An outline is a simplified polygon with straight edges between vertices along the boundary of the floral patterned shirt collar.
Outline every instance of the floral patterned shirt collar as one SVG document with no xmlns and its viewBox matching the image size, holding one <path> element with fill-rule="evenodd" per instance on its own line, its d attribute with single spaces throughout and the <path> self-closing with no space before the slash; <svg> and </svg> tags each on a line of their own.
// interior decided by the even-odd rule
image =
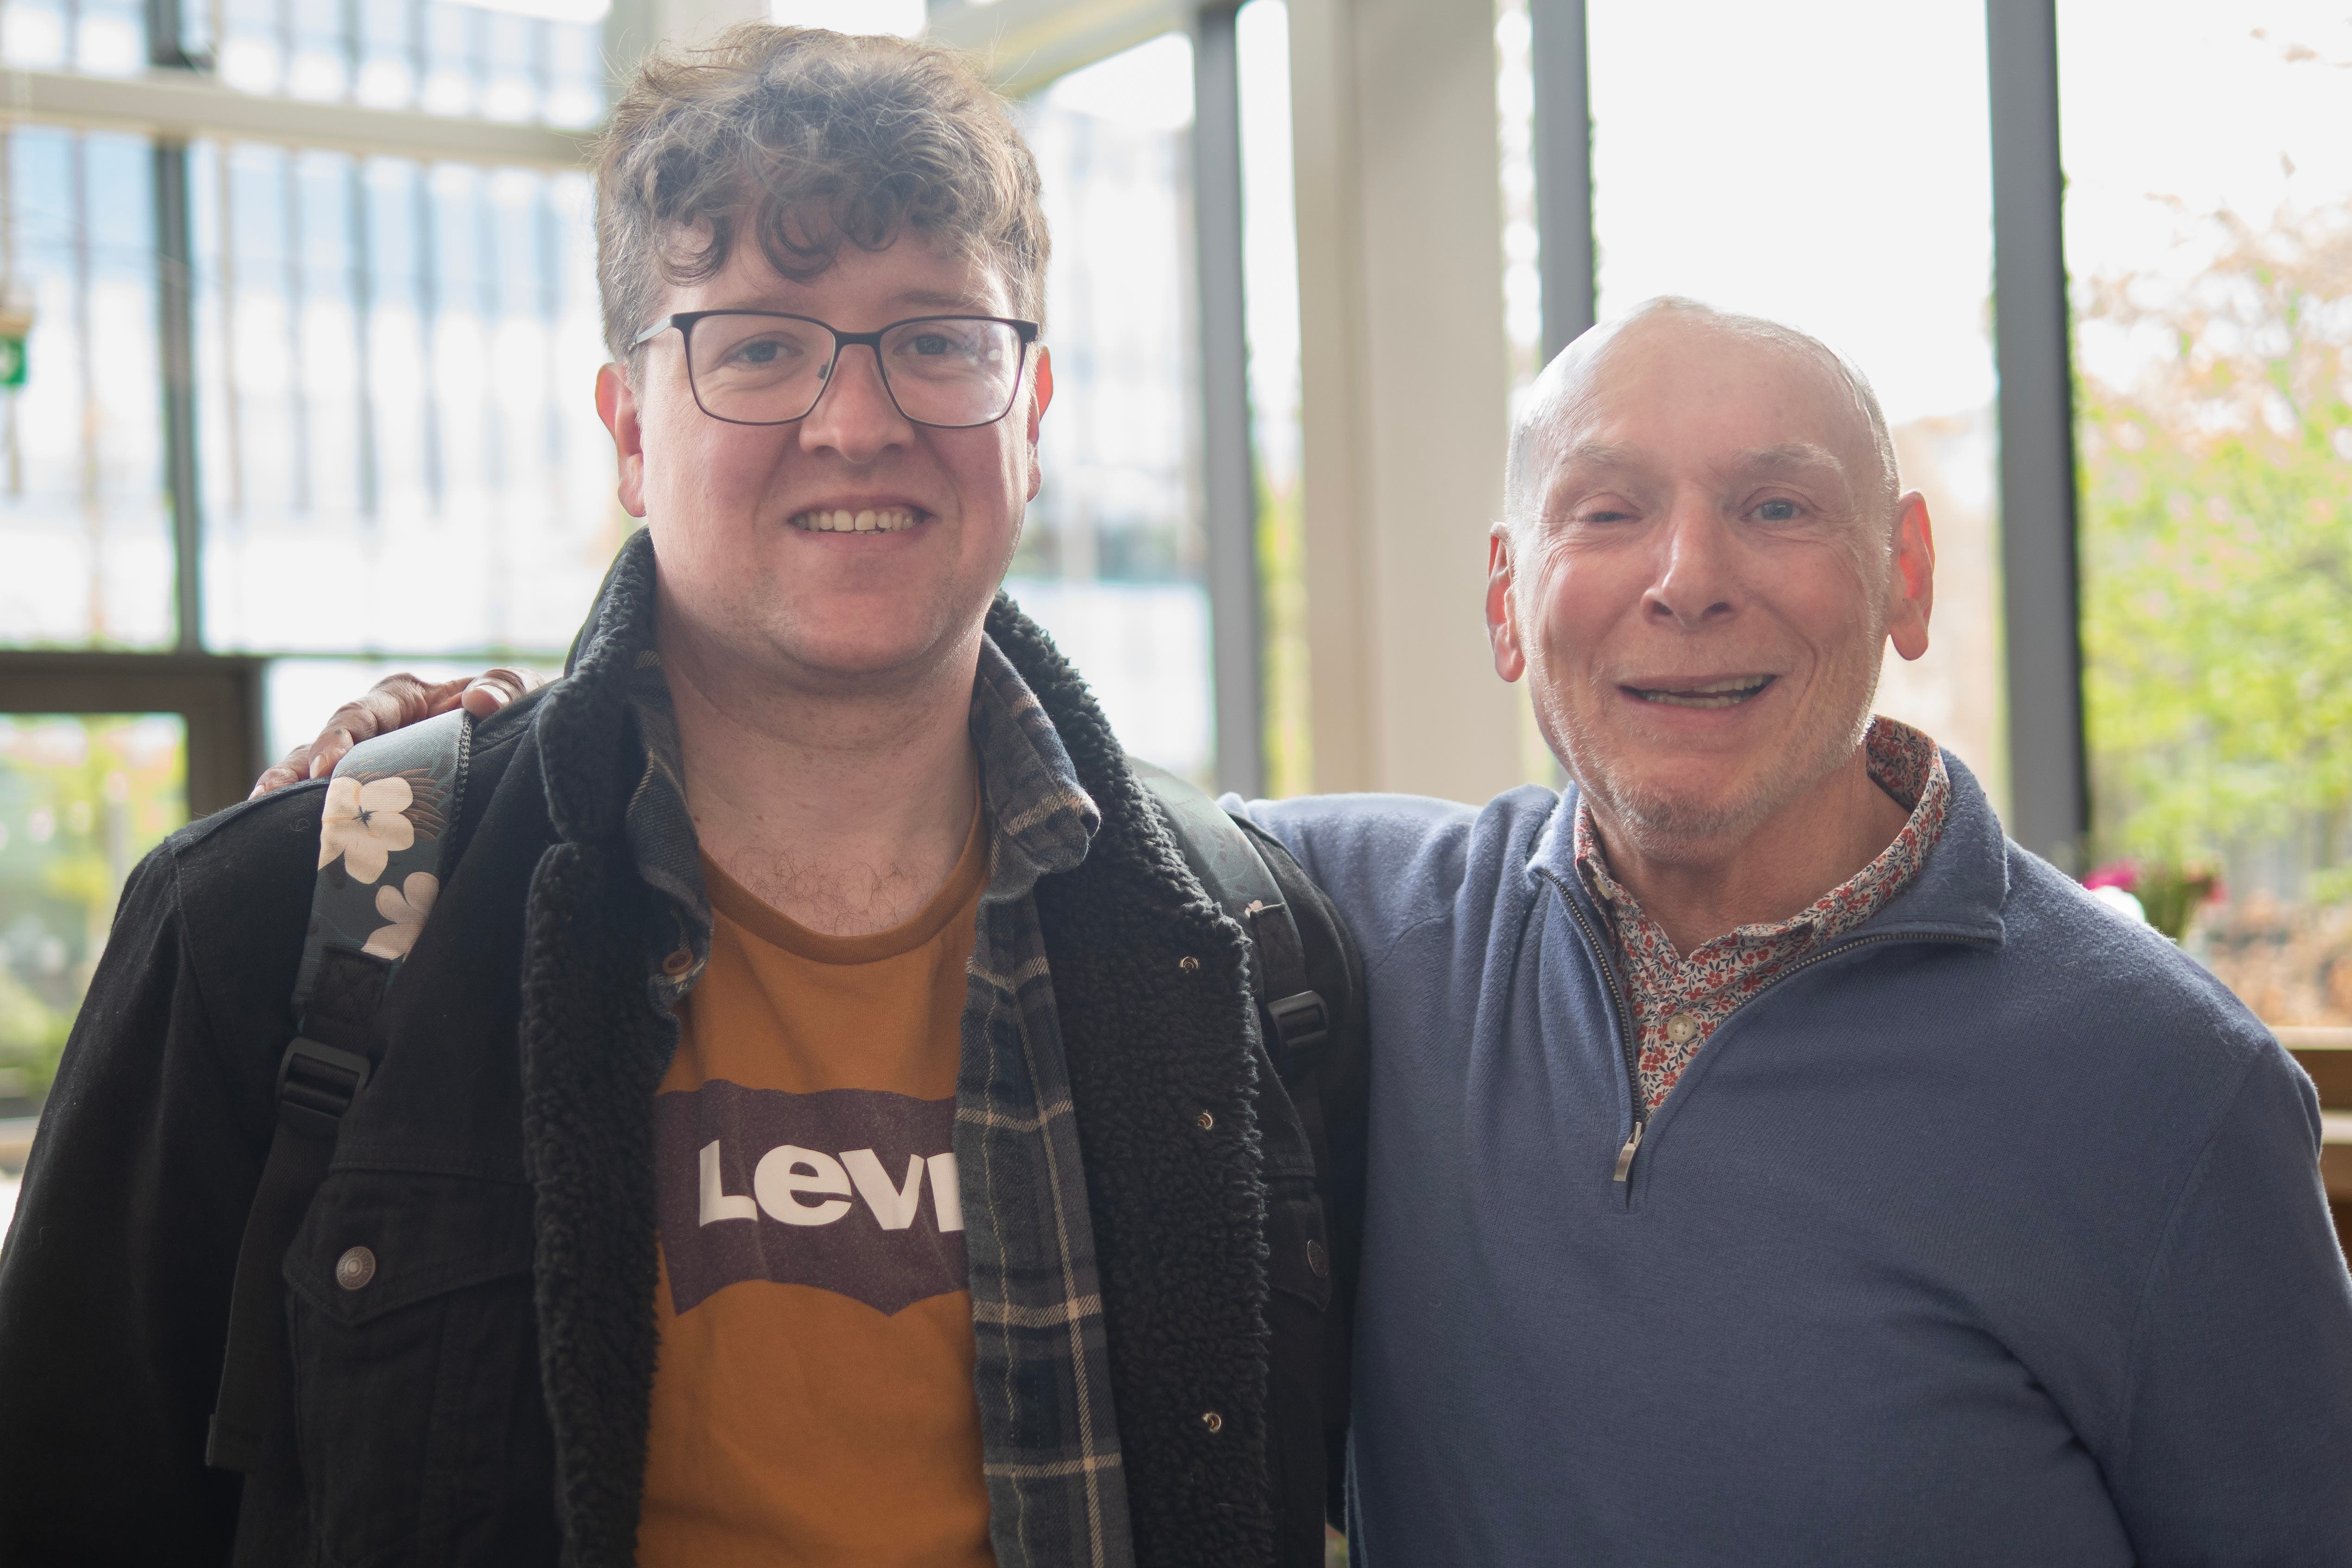
<svg viewBox="0 0 2352 1568">
<path fill-rule="evenodd" d="M 1662 1105 L 1699 1049 L 1731 1013 L 1827 942 L 1870 919 L 1915 880 L 1942 834 L 1949 805 L 1950 781 L 1939 751 L 1930 737 L 1909 726 L 1879 716 L 1872 721 L 1864 743 L 1870 778 L 1912 814 L 1893 842 L 1856 875 L 1783 921 L 1738 927 L 1683 956 L 1633 895 L 1612 877 L 1588 805 L 1580 801 L 1574 823 L 1573 857 L 1579 876 L 1602 912 L 1627 988 L 1643 1117 Z"/>
</svg>

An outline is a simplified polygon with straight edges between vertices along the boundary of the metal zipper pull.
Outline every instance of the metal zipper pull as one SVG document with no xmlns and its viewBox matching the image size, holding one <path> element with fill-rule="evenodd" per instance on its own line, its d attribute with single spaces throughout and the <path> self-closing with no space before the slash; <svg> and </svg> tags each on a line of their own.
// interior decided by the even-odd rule
<svg viewBox="0 0 2352 1568">
<path fill-rule="evenodd" d="M 1628 1182 L 1630 1169 L 1643 1138 L 1645 1121 L 1636 1121 L 1633 1124 L 1631 1135 L 1621 1148 L 1616 1160 L 1612 1181 L 1618 1183 Z"/>
</svg>

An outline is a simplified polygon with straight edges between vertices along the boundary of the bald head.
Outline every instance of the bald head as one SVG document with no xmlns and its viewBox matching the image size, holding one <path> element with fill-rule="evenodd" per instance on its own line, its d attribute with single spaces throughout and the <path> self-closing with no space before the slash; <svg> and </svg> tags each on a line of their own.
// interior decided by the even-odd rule
<svg viewBox="0 0 2352 1568">
<path fill-rule="evenodd" d="M 1718 310 L 1691 299 L 1667 296 L 1649 300 L 1623 317 L 1586 331 L 1551 361 L 1538 376 L 1514 423 L 1507 462 L 1506 521 L 1516 531 L 1539 510 L 1544 475 L 1559 454 L 1562 437 L 1606 391 L 1610 369 L 1629 356 L 1657 354 L 1700 356 L 1729 349 L 1785 354 L 1799 375 L 1816 382 L 1839 426 L 1821 432 L 1822 449 L 1837 458 L 1857 508 L 1894 526 L 1898 511 L 1900 484 L 1894 445 L 1881 405 L 1860 369 L 1814 337 L 1769 320 Z"/>
</svg>

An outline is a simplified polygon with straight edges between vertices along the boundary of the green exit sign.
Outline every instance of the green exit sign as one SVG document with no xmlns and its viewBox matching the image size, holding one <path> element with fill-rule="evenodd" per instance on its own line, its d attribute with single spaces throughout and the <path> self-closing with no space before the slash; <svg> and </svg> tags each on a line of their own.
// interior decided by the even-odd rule
<svg viewBox="0 0 2352 1568">
<path fill-rule="evenodd" d="M 20 388 L 26 384 L 27 363 L 26 338 L 21 336 L 0 336 L 0 386 L 12 389 Z"/>
</svg>

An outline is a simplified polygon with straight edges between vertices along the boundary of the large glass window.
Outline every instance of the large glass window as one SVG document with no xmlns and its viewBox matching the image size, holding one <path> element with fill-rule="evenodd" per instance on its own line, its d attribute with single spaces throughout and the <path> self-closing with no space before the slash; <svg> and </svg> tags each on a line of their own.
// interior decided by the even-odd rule
<svg viewBox="0 0 2352 1568">
<path fill-rule="evenodd" d="M 2274 0 L 2216 6 L 2175 0 L 2066 0 L 2059 6 L 2067 248 L 2075 317 L 2086 704 L 2096 844 L 2149 910 L 2274 1025 L 2352 1025 L 2352 138 L 2346 135 L 2352 25 L 2340 4 Z M 2181 91 L 2150 91 L 2151 84 L 2193 84 L 2194 113 L 2183 113 Z"/>
<path fill-rule="evenodd" d="M 601 26 L 609 0 L 488 0 L 478 5 L 445 0 L 370 0 L 364 5 L 289 4 L 287 0 L 218 0 L 217 9 L 190 5 L 192 30 L 205 29 L 216 15 L 218 34 L 212 40 L 222 81 L 241 90 L 379 108 L 570 127 L 592 126 L 602 115 L 606 99 Z"/>
<path fill-rule="evenodd" d="M 206 142 L 191 150 L 207 642 L 214 647 L 305 651 L 551 650 L 565 647 L 629 522 L 614 500 L 608 444 L 589 394 L 602 359 L 586 175 Z"/>
<path fill-rule="evenodd" d="M 123 881 L 138 859 L 186 820 L 184 728 L 177 715 L 0 715 L 0 1121 L 14 1104 L 46 1088 L 106 938 Z"/>
<path fill-rule="evenodd" d="M 173 714 L 0 715 L 0 1233 L 5 1232 L 32 1139 L 34 1120 L 102 949 L 122 885 L 135 861 L 186 820 L 184 731 Z"/>
<path fill-rule="evenodd" d="M 0 58 L 12 67 L 118 76 L 133 74 L 145 67 L 149 58 L 145 5 L 139 0 L 8 0 L 0 10 Z"/>
<path fill-rule="evenodd" d="M 1204 541 L 1201 525 L 1200 424 L 1188 136 L 1192 112 L 1191 45 L 1172 34 L 1061 79 L 1024 107 L 1025 130 L 1038 162 L 1054 247 L 1046 300 L 1055 394 L 1040 438 L 1044 477 L 1007 588 L 1084 673 L 1126 748 L 1173 770 L 1205 781 L 1215 765 Z"/>
<path fill-rule="evenodd" d="M 1920 727 L 1965 759 L 1999 805 L 2005 795 L 1993 413 L 1994 373 L 1990 338 L 1990 190 L 1984 12 L 1980 0 L 1927 0 L 1895 6 L 1870 0 L 1804 0 L 1765 7 L 1731 0 L 1591 0 L 1589 8 L 1599 310 L 1604 321 L 1656 294 L 1681 294 L 1796 325 L 1848 355 L 1869 375 L 1893 426 L 1905 483 L 1927 496 L 1939 550 L 1932 649 L 1917 664 L 1887 658 L 1877 708 Z"/>
<path fill-rule="evenodd" d="M 488 166 L 363 151 L 389 121 L 337 109 L 411 110 L 558 128 L 592 124 L 605 109 L 601 0 L 396 0 L 341 6 L 220 0 L 181 7 L 192 79 L 313 101 L 306 121 L 345 151 L 197 138 L 193 143 L 20 121 L 0 124 L 0 604 L 9 705 L 139 711 L 0 714 L 0 1223 L 5 1223 L 37 1106 L 101 948 L 127 869 L 173 826 L 242 795 L 255 731 L 282 750 L 385 668 L 473 669 L 488 656 L 558 658 L 629 522 L 612 498 L 612 458 L 589 392 L 602 356 L 585 174 L 573 169 Z M 139 0 L 0 0 L 0 61 L 20 69 L 120 76 L 147 68 L 147 9 Z M 197 624 L 180 626 L 178 605 L 192 588 Z"/>
<path fill-rule="evenodd" d="M 135 647 L 167 646 L 175 636 L 170 513 L 163 474 L 152 145 L 141 137 L 23 124 L 0 127 L 0 337 L 22 338 L 23 350 L 0 374 L 0 644 Z"/>
</svg>

